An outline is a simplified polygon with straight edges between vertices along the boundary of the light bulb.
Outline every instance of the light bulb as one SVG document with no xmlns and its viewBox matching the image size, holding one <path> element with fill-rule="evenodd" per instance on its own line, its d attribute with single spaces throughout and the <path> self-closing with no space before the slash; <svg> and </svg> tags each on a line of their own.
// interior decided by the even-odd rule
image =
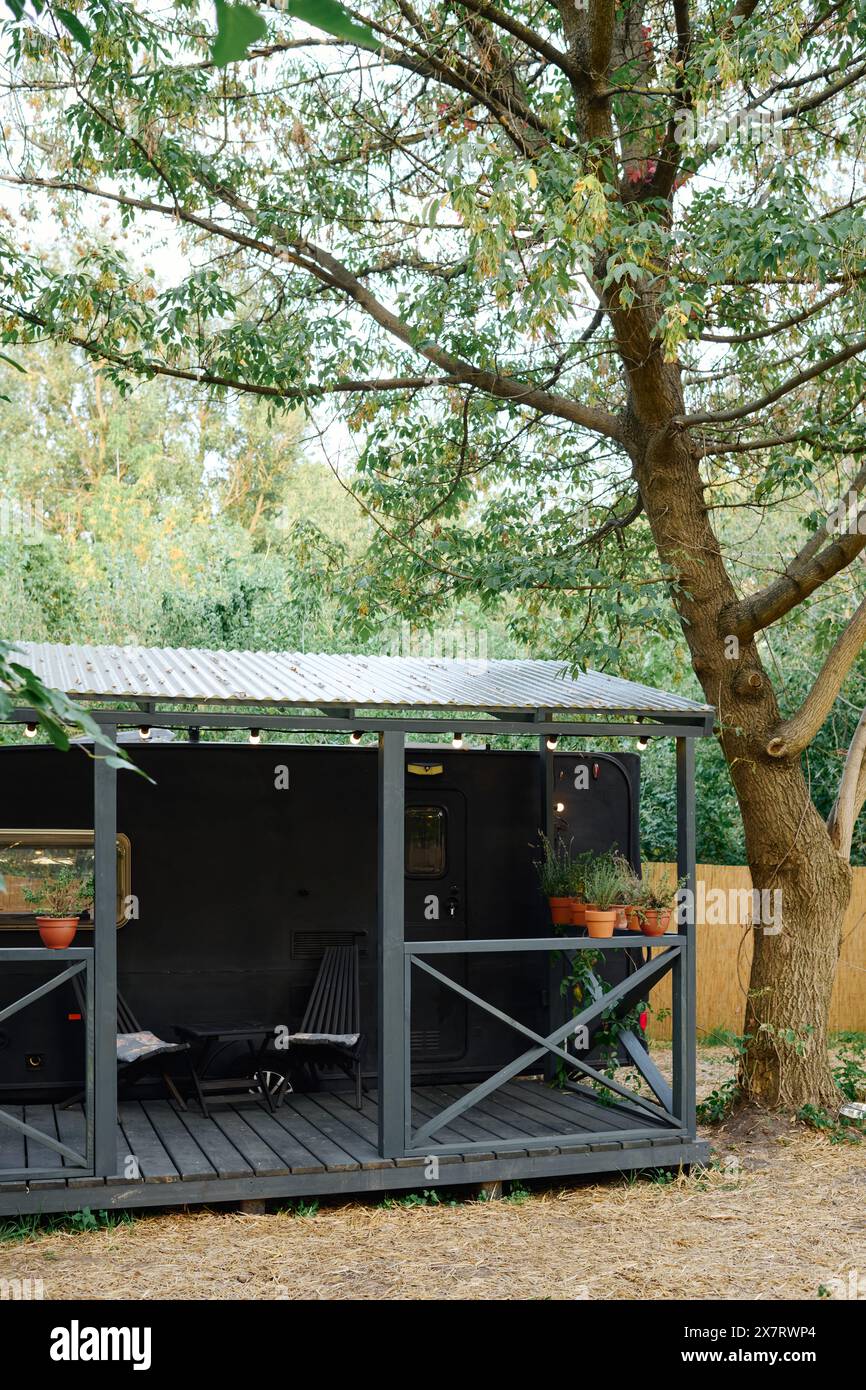
<svg viewBox="0 0 866 1390">
<path fill-rule="evenodd" d="M 261 734 L 259 728 L 251 728 L 249 734 L 249 743 L 255 745 L 261 744 Z"/>
<path fill-rule="evenodd" d="M 546 745 L 548 750 L 553 751 L 558 747 L 558 736 L 552 735 L 547 738 Z"/>
<path fill-rule="evenodd" d="M 360 745 L 362 739 L 362 735 L 361 731 L 355 730 L 350 733 L 349 738 L 350 745 L 356 746 Z"/>
<path fill-rule="evenodd" d="M 637 742 L 637 747 L 639 751 L 644 751 L 648 748 L 649 740 L 647 737 L 640 737 Z"/>
<path fill-rule="evenodd" d="M 140 739 L 144 741 L 149 740 L 151 735 L 151 727 L 146 725 L 141 725 L 138 730 Z"/>
<path fill-rule="evenodd" d="M 452 745 L 454 749 L 459 751 L 463 749 L 463 736 L 461 732 L 455 732 L 452 739 Z"/>
<path fill-rule="evenodd" d="M 557 813 L 562 813 L 565 809 L 565 802 L 559 801 L 555 803 L 555 809 Z"/>
<path fill-rule="evenodd" d="M 24 733 L 25 737 L 30 738 L 36 737 L 38 725 L 34 723 L 29 723 L 25 725 Z"/>
</svg>

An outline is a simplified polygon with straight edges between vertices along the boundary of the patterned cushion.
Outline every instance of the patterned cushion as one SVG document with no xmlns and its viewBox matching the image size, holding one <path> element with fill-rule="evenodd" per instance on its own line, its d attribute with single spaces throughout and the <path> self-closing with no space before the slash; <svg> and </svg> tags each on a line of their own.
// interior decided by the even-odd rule
<svg viewBox="0 0 866 1390">
<path fill-rule="evenodd" d="M 143 1030 L 138 1032 L 117 1035 L 117 1059 L 119 1063 L 128 1064 L 145 1057 L 182 1050 L 185 1050 L 182 1045 L 167 1043 L 149 1031 Z"/>
</svg>

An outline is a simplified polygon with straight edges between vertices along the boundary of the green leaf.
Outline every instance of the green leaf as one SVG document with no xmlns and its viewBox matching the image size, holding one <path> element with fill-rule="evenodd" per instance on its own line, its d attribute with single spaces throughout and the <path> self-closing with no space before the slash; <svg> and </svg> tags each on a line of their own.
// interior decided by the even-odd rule
<svg viewBox="0 0 866 1390">
<path fill-rule="evenodd" d="M 22 19 L 24 12 L 24 7 L 23 0 L 6 0 L 7 7 L 11 10 L 16 20 L 20 21 Z"/>
<path fill-rule="evenodd" d="M 91 47 L 91 38 L 87 30 L 76 16 L 66 9 L 55 6 L 53 12 L 56 17 L 78 43 L 88 51 Z"/>
<path fill-rule="evenodd" d="M 286 12 L 312 26 L 339 38 L 344 38 L 362 47 L 377 50 L 382 43 L 367 26 L 357 24 L 346 12 L 338 0 L 288 0 Z"/>
<path fill-rule="evenodd" d="M 221 67 L 242 59 L 251 45 L 265 36 L 267 30 L 265 22 L 255 10 L 244 4 L 229 5 L 223 0 L 216 0 L 217 36 L 212 48 L 212 57 L 216 66 Z"/>
<path fill-rule="evenodd" d="M 27 374 L 27 369 L 14 359 L 1 352 L 0 353 L 0 359 L 10 365 L 23 374 Z"/>
</svg>

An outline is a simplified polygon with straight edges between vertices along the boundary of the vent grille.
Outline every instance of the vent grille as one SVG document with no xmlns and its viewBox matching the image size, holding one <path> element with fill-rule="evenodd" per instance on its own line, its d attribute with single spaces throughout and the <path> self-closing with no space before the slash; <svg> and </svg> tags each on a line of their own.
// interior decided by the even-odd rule
<svg viewBox="0 0 866 1390">
<path fill-rule="evenodd" d="M 441 1034 L 439 1030 L 411 1030 L 411 1048 L 413 1053 L 438 1054 L 441 1050 Z"/>
<path fill-rule="evenodd" d="M 359 953 L 362 958 L 367 955 L 367 932 L 294 931 L 292 935 L 291 953 L 293 959 L 302 960 L 319 959 L 330 946 L 352 945 L 356 939 L 359 945 Z"/>
</svg>

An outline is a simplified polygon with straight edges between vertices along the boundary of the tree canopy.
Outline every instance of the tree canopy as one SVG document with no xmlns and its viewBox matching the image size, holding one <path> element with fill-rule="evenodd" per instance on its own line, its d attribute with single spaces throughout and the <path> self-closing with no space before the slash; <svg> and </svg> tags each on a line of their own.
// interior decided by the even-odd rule
<svg viewBox="0 0 866 1390">
<path fill-rule="evenodd" d="M 225 13 L 191 3 L 120 4 L 107 0 L 34 15 L 15 0 L 9 32 L 3 178 L 10 192 L 0 277 L 0 336 L 13 363 L 15 346 L 49 337 L 85 352 L 120 393 L 136 379 L 166 377 L 219 397 L 254 397 L 278 411 L 302 408 L 327 438 L 338 420 L 357 445 L 348 486 L 374 531 L 373 553 L 347 597 L 359 622 L 374 624 L 388 611 L 432 619 L 453 598 L 512 603 L 517 636 L 637 675 L 648 634 L 682 633 L 697 681 L 719 712 L 719 735 L 744 820 L 746 851 L 756 885 L 785 888 L 785 939 L 756 942 L 752 1001 L 755 1040 L 746 1062 L 755 1093 L 796 1102 L 832 1093 L 822 1050 L 855 820 L 866 797 L 866 716 L 856 723 L 828 818 L 802 757 L 822 732 L 864 647 L 866 616 L 857 561 L 866 543 L 863 465 L 866 14 L 864 0 L 734 0 L 717 8 L 703 0 L 515 0 L 347 5 L 344 15 L 275 4 L 259 10 L 266 32 L 234 13 L 228 63 Z M 816 894 L 822 894 L 825 926 L 814 933 Z M 818 641 L 797 645 L 806 623 Z"/>
</svg>

